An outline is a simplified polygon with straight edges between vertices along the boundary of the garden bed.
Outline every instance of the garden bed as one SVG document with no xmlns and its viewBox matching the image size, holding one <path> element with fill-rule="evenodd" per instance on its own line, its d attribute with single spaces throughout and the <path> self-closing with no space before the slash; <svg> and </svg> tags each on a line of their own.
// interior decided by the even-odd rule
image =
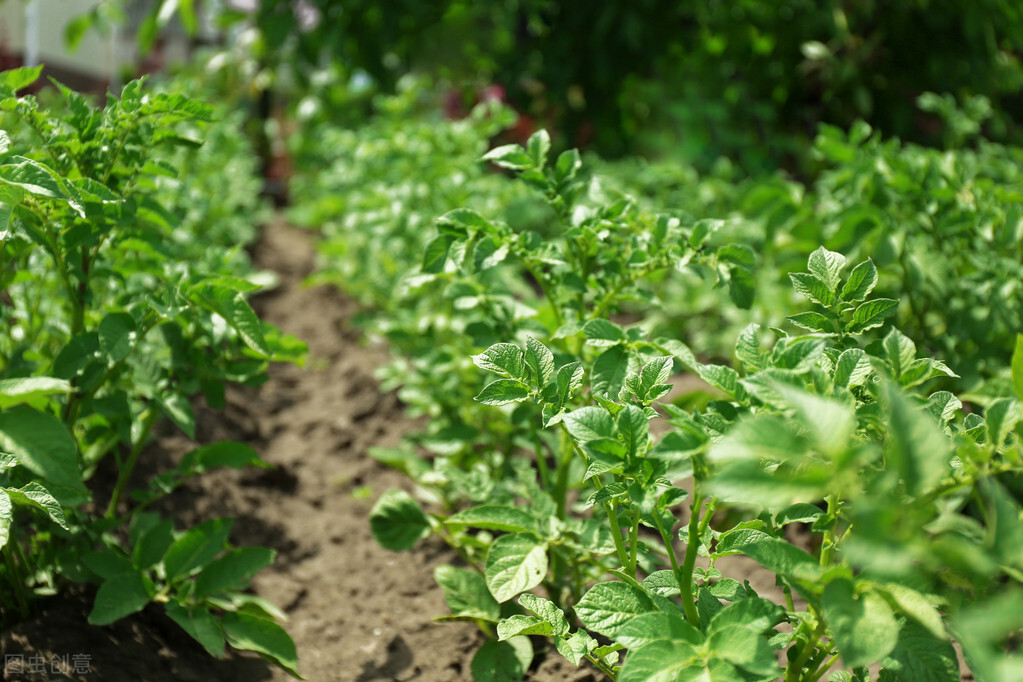
<svg viewBox="0 0 1023 682">
<path fill-rule="evenodd" d="M 470 680 L 469 661 L 484 639 L 472 624 L 432 622 L 448 611 L 431 575 L 435 564 L 457 560 L 436 537 L 409 553 L 396 554 L 381 548 L 372 537 L 367 518 L 374 499 L 384 490 L 407 485 L 405 478 L 368 457 L 367 447 L 396 445 L 411 424 L 394 394 L 381 394 L 372 371 L 386 357 L 384 349 L 365 345 L 360 333 L 346 324 L 356 306 L 333 289 L 301 287 L 313 266 L 313 249 L 308 234 L 281 224 L 269 224 L 253 256 L 258 266 L 278 272 L 281 286 L 253 302 L 263 318 L 309 343 L 307 367 L 273 366 L 270 381 L 257 389 L 230 387 L 226 410 L 197 409 L 198 443 L 235 439 L 252 445 L 274 469 L 218 470 L 192 480 L 164 501 L 161 511 L 187 525 L 223 515 L 236 518 L 230 542 L 238 546 L 261 545 L 277 550 L 276 562 L 252 581 L 257 593 L 281 607 L 290 618 L 287 628 L 298 648 L 300 672 L 310 680 Z M 0 651 L 8 662 L 5 680 L 139 680 L 290 679 L 287 674 L 252 656 L 233 653 L 227 661 L 214 661 L 155 605 L 105 628 L 86 624 L 95 589 L 89 587 L 54 599 L 38 617 L 1 634 Z M 168 425 L 147 452 L 149 472 L 161 469 L 196 445 Z M 574 669 L 556 654 L 546 658 L 531 680 L 595 680 L 591 671 Z"/>
</svg>

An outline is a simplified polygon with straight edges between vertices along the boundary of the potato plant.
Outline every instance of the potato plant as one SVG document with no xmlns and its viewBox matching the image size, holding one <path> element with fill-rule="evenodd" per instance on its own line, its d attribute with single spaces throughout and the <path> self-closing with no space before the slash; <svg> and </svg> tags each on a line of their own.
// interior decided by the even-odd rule
<svg viewBox="0 0 1023 682">
<path fill-rule="evenodd" d="M 657 335 L 649 313 L 674 309 L 657 295 L 679 290 L 665 284 L 679 269 L 694 272 L 728 290 L 732 307 L 749 306 L 755 292 L 757 261 L 749 247 L 716 239 L 717 223 L 650 214 L 624 196 L 608 197 L 583 180 L 574 151 L 549 161 L 549 140 L 541 132 L 525 146 L 502 146 L 484 156 L 541 193 L 556 219 L 543 236 L 459 208 L 443 215 L 417 269 L 406 277 L 406 293 L 426 335 L 442 320 L 448 331 L 436 352 L 470 359 L 486 383 L 472 382 L 475 402 L 432 412 L 428 437 L 375 455 L 412 476 L 429 508 L 399 490 L 381 496 L 370 518 L 375 536 L 386 547 L 402 551 L 432 532 L 459 551 L 462 566 L 441 566 L 436 574 L 454 619 L 476 622 L 490 638 L 472 662 L 478 681 L 526 673 L 537 637 L 547 638 L 570 662 L 590 664 L 616 680 L 868 680 L 959 680 L 955 639 L 978 680 L 1010 679 L 1021 674 L 1012 643 L 1020 627 L 1020 444 L 1015 432 L 1023 393 L 1023 341 L 1017 341 L 1013 361 L 1014 392 L 991 401 L 984 413 L 934 384 L 957 374 L 892 324 L 900 301 L 873 293 L 884 274 L 867 255 L 857 262 L 820 246 L 789 282 L 805 304 L 801 312 L 746 327 L 735 341 L 731 364 L 705 362 L 717 349 L 692 350 L 679 340 Z M 720 558 L 742 554 L 774 574 L 784 599 L 771 601 L 717 567 Z M 431 378 L 429 366 L 416 365 L 412 381 L 465 395 L 447 372 Z M 693 374 L 710 388 L 696 395 L 672 395 L 672 384 Z"/>
<path fill-rule="evenodd" d="M 208 203 L 202 220 L 185 211 L 203 207 L 187 197 L 202 179 L 194 164 L 201 158 L 182 149 L 199 147 L 204 128 L 213 124 L 213 108 L 183 95 L 144 89 L 142 80 L 131 81 L 101 109 L 58 83 L 59 100 L 47 108 L 38 98 L 16 94 L 38 78 L 40 69 L 23 69 L 0 74 L 0 321 L 0 532 L 2 611 L 5 624 L 29 617 L 41 597 L 55 593 L 71 581 L 99 585 L 89 622 L 104 626 L 156 602 L 213 656 L 222 656 L 227 645 L 257 652 L 297 676 L 295 646 L 277 621 L 284 616 L 276 607 L 245 591 L 252 576 L 274 560 L 271 549 L 230 545 L 231 519 L 217 519 L 183 529 L 149 508 L 191 476 L 216 467 L 267 466 L 247 444 L 224 442 L 201 446 L 139 488 L 131 485 L 155 426 L 166 418 L 194 438 L 193 398 L 202 394 L 209 405 L 224 405 L 224 382 L 260 383 L 270 360 L 300 360 L 303 345 L 260 321 L 246 300 L 265 281 L 237 251 L 237 227 L 217 220 L 216 206 Z"/>
</svg>

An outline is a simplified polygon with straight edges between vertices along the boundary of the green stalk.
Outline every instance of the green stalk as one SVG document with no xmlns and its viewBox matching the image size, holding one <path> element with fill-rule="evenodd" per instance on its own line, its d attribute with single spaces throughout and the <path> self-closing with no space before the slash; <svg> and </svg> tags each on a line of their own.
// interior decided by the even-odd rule
<svg viewBox="0 0 1023 682">
<path fill-rule="evenodd" d="M 612 535 L 613 539 L 619 559 L 623 568 L 628 568 L 629 564 L 629 556 L 626 547 L 624 546 L 623 539 L 619 523 L 618 524 L 616 505 L 611 502 L 604 502 L 603 505 L 607 513 L 612 530 Z M 598 482 L 598 488 L 603 487 Z M 600 481 L 596 477 L 594 481 Z"/>
<path fill-rule="evenodd" d="M 808 678 L 807 682 L 816 682 L 828 672 L 838 661 L 840 656 L 836 653 L 824 663 L 824 665 L 814 674 Z"/>
<path fill-rule="evenodd" d="M 537 466 L 541 485 L 544 490 L 550 490 L 551 486 L 550 475 L 544 452 L 544 446 L 534 420 L 530 420 L 530 430 L 534 443 Z"/>
<path fill-rule="evenodd" d="M 694 482 L 692 513 L 688 528 L 688 540 L 679 582 L 686 620 L 695 627 L 699 627 L 699 616 L 695 603 L 695 598 L 693 586 L 693 577 L 700 535 L 701 521 L 700 514 L 703 504 L 698 483 Z"/>
<path fill-rule="evenodd" d="M 12 544 L 17 544 L 17 539 L 12 537 L 2 550 L 4 560 L 8 570 L 11 585 L 17 602 L 20 615 L 23 620 L 28 619 L 30 614 L 25 591 L 25 582 L 18 567 L 13 554 Z"/>
<path fill-rule="evenodd" d="M 833 557 L 835 545 L 835 525 L 837 525 L 837 517 L 835 524 L 826 529 L 824 533 L 820 558 L 820 563 L 821 567 L 826 568 L 830 567 Z M 827 513 L 829 517 L 833 517 L 837 512 L 838 503 L 835 495 L 829 495 L 826 497 L 827 507 Z"/>
<path fill-rule="evenodd" d="M 660 517 L 655 510 L 653 516 L 655 525 L 660 535 L 668 556 L 671 565 L 672 571 L 679 585 L 680 591 L 683 592 L 682 584 L 684 579 L 679 567 L 676 555 L 673 546 L 672 540 L 668 531 L 671 529 L 665 529 Z"/>
<path fill-rule="evenodd" d="M 640 520 L 640 511 L 638 506 L 636 506 L 633 513 L 633 517 L 629 540 L 630 560 L 628 567 L 632 576 L 636 578 L 637 570 L 638 536 L 638 531 Z"/>
<path fill-rule="evenodd" d="M 565 518 L 567 499 L 567 491 L 569 483 L 569 471 L 573 454 L 575 448 L 570 436 L 562 424 L 561 437 L 561 456 L 558 462 L 557 469 L 557 477 L 553 493 L 557 506 L 559 518 Z"/>
<path fill-rule="evenodd" d="M 604 673 L 611 682 L 615 682 L 616 678 L 616 674 L 612 668 L 601 660 L 596 658 L 590 654 L 586 654 L 585 657 L 596 667 Z"/>
<path fill-rule="evenodd" d="M 116 484 L 105 514 L 105 518 L 114 518 L 119 500 L 132 474 L 142 450 L 147 442 L 149 435 L 159 416 L 159 411 L 154 408 L 149 408 L 142 418 L 142 429 L 126 461 L 120 468 Z"/>
<path fill-rule="evenodd" d="M 808 661 L 816 648 L 816 644 L 826 631 L 826 624 L 819 616 L 817 626 L 806 642 L 797 659 L 787 667 L 784 682 L 798 682 L 803 679 L 802 672 Z"/>
</svg>

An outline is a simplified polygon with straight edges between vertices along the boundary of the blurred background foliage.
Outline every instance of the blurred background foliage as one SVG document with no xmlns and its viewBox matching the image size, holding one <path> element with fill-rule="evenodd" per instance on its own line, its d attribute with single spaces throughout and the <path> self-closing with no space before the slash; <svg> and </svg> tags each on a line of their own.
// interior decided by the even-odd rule
<svg viewBox="0 0 1023 682">
<path fill-rule="evenodd" d="M 259 60 L 283 82 L 307 83 L 317 70 L 329 64 L 340 66 L 351 76 L 368 77 L 384 92 L 393 93 L 400 77 L 407 72 L 427 72 L 455 87 L 452 105 L 467 109 L 485 88 L 506 99 L 533 125 L 557 130 L 555 144 L 592 147 L 608 158 L 630 153 L 672 157 L 706 170 L 720 157 L 730 158 L 751 173 L 781 167 L 803 174 L 814 170 L 809 151 L 820 122 L 844 127 L 861 118 L 886 135 L 934 146 L 948 142 L 946 124 L 934 109 L 917 105 L 923 92 L 948 93 L 955 101 L 983 95 L 990 108 L 982 132 L 993 140 L 1019 140 L 1023 108 L 1023 6 L 1015 0 L 726 0 L 617 0 L 595 4 L 578 0 L 303 0 L 296 2 L 260 0 L 251 11 L 225 10 L 221 22 L 249 22 L 257 35 L 251 44 Z"/>
</svg>

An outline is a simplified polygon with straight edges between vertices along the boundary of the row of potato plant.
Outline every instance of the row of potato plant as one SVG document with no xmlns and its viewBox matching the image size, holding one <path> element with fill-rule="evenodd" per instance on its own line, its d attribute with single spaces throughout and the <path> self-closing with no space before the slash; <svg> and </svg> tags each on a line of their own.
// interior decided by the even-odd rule
<svg viewBox="0 0 1023 682">
<path fill-rule="evenodd" d="M 967 136 L 955 137 L 947 149 L 934 149 L 885 138 L 862 122 L 845 131 L 823 125 L 812 148 L 820 167 L 817 174 L 802 183 L 781 176 L 741 178 L 723 161 L 713 175 L 701 177 L 683 166 L 638 161 L 602 163 L 598 167 L 620 187 L 661 211 L 663 206 L 685 221 L 708 217 L 723 219 L 722 236 L 751 245 L 758 255 L 754 305 L 763 321 L 791 314 L 793 302 L 787 274 L 800 270 L 811 252 L 823 243 L 857 262 L 870 256 L 881 273 L 877 290 L 885 296 L 902 299 L 894 321 L 905 333 L 957 368 L 962 377 L 955 385 L 982 405 L 1011 392 L 1006 371 L 1015 334 L 1023 327 L 1023 252 L 1023 150 Z M 738 331 L 727 318 L 716 324 L 713 315 L 721 300 L 712 293 L 694 297 L 690 308 L 708 319 L 701 329 L 679 329 L 674 332 L 708 346 L 721 346 Z M 955 118 L 967 115 L 949 104 L 946 127 L 951 130 L 963 127 Z M 693 280 L 679 277 L 678 286 L 693 292 Z M 973 131 L 979 130 L 983 119 L 974 121 Z"/>
<path fill-rule="evenodd" d="M 255 165 L 242 159 L 252 152 L 230 123 L 216 123 L 213 107 L 178 92 L 144 88 L 142 80 L 131 81 L 101 108 L 60 84 L 36 97 L 17 93 L 39 79 L 39 67 L 0 74 L 0 412 L 0 608 L 5 626 L 29 617 L 45 598 L 76 582 L 98 585 L 88 622 L 101 627 L 155 603 L 213 656 L 222 656 L 227 645 L 257 652 L 297 676 L 295 646 L 278 622 L 284 614 L 246 589 L 253 575 L 274 561 L 273 550 L 230 544 L 231 519 L 216 519 L 183 529 L 151 508 L 190 477 L 216 467 L 268 466 L 243 443 L 223 442 L 196 447 L 175 466 L 138 485 L 136 475 L 156 425 L 167 418 L 190 437 L 195 437 L 194 399 L 201 395 L 211 407 L 224 406 L 225 382 L 259 384 L 270 361 L 299 361 L 304 353 L 302 344 L 259 320 L 246 299 L 269 282 L 252 268 L 239 245 L 252 239 L 258 201 L 231 191 L 210 195 L 216 183 L 246 177 Z M 231 189 L 245 193 L 252 185 L 243 183 Z"/>
<path fill-rule="evenodd" d="M 984 415 L 935 383 L 956 378 L 954 368 L 917 350 L 929 340 L 911 338 L 891 324 L 900 301 L 873 292 L 885 275 L 864 252 L 858 262 L 820 246 L 789 279 L 805 309 L 744 328 L 731 349 L 697 349 L 655 331 L 686 306 L 665 298 L 686 293 L 670 283 L 677 273 L 689 273 L 728 291 L 733 308 L 748 307 L 760 278 L 753 248 L 721 239 L 722 223 L 654 213 L 586 178 L 574 150 L 549 160 L 550 140 L 541 131 L 524 146 L 501 146 L 484 156 L 541 194 L 549 210 L 542 234 L 459 208 L 444 214 L 392 301 L 406 312 L 377 326 L 409 359 L 388 377 L 405 384 L 401 396 L 432 417 L 428 428 L 401 448 L 373 452 L 414 479 L 421 502 L 399 490 L 383 494 L 371 514 L 374 535 L 386 548 L 405 550 L 432 532 L 456 549 L 463 565 L 437 568 L 453 619 L 475 621 L 490 638 L 472 662 L 478 680 L 526 674 L 539 635 L 575 664 L 587 661 L 611 679 L 865 680 L 873 673 L 887 680 L 957 680 L 962 664 L 983 680 L 1011 679 L 1022 671 L 1011 645 L 1021 626 L 1019 471 L 1021 451 L 1016 432 L 1023 392 L 1023 342 L 1016 341 L 1009 394 L 990 401 Z M 716 567 L 719 558 L 743 554 L 775 575 L 783 598 L 772 602 Z M 692 382 L 694 374 L 708 389 L 672 392 L 672 382 Z M 699 358 L 729 356 L 732 364 L 713 364 Z M 372 237 L 359 235 L 361 247 L 372 255 Z M 958 641 L 966 658 L 960 663 L 951 641 Z"/>
</svg>

